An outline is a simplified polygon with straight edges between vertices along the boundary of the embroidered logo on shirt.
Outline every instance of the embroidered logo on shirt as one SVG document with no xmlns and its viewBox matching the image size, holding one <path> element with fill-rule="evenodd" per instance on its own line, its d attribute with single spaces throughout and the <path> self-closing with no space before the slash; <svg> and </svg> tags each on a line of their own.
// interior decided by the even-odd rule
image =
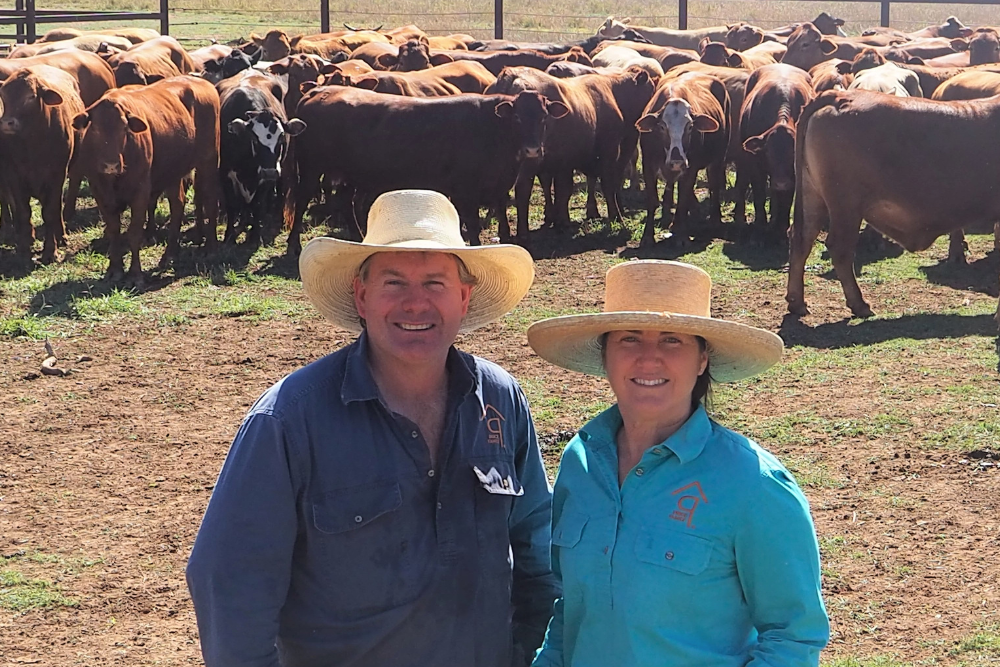
<svg viewBox="0 0 1000 667">
<path fill-rule="evenodd" d="M 510 474 L 504 479 L 495 467 L 491 467 L 488 473 L 484 473 L 476 466 L 472 467 L 479 480 L 483 488 L 491 494 L 517 496 L 522 496 L 524 493 L 523 487 L 519 489 L 515 488 L 515 484 Z"/>
<path fill-rule="evenodd" d="M 499 411 L 491 405 L 486 404 L 483 416 L 481 419 L 486 421 L 486 427 L 488 432 L 488 436 L 487 440 L 489 444 L 496 445 L 502 448 L 505 448 L 502 431 L 502 422 L 506 420 Z"/>
<path fill-rule="evenodd" d="M 671 495 L 678 496 L 676 509 L 670 514 L 670 518 L 685 523 L 688 528 L 696 528 L 693 524 L 693 519 L 695 511 L 698 505 L 703 502 L 708 503 L 707 499 L 698 481 L 695 481 L 672 492 Z"/>
</svg>

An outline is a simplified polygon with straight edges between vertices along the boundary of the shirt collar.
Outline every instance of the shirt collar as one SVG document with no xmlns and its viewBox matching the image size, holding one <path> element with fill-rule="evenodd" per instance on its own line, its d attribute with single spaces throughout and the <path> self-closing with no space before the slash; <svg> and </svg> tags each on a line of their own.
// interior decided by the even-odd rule
<svg viewBox="0 0 1000 667">
<path fill-rule="evenodd" d="M 366 331 L 363 331 L 348 352 L 341 390 L 341 398 L 344 405 L 357 401 L 379 400 L 380 395 L 368 361 L 369 344 Z M 474 356 L 459 351 L 452 345 L 448 352 L 446 365 L 449 375 L 449 397 L 461 397 L 474 391 L 482 409 L 484 405 L 481 384 Z"/>
<path fill-rule="evenodd" d="M 678 458 L 682 464 L 692 461 L 702 453 L 711 434 L 712 423 L 703 406 L 700 404 L 680 429 L 658 445 L 670 449 Z M 580 431 L 580 439 L 589 446 L 596 449 L 615 444 L 617 433 L 621 426 L 622 420 L 618 406 L 615 404 L 587 423 Z"/>
</svg>

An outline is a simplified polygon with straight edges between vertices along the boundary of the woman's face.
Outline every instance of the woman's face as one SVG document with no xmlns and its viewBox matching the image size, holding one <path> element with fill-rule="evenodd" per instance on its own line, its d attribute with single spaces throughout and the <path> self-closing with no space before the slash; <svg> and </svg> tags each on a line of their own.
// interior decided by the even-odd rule
<svg viewBox="0 0 1000 667">
<path fill-rule="evenodd" d="M 690 412 L 692 394 L 697 378 L 705 371 L 708 361 L 707 352 L 701 349 L 698 339 L 694 335 L 655 331 L 613 331 L 608 334 L 605 349 L 605 371 L 622 413 L 641 419 L 648 418 L 654 421 L 686 419 Z"/>
</svg>

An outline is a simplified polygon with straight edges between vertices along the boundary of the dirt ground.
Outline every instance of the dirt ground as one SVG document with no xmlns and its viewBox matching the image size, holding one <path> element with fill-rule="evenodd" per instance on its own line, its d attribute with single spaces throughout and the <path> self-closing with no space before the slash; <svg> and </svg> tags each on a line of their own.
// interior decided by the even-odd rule
<svg viewBox="0 0 1000 667">
<path fill-rule="evenodd" d="M 0 339 L 0 555 L 25 575 L 54 581 L 78 606 L 0 614 L 0 665 L 201 665 L 195 619 L 182 572 L 224 455 L 245 411 L 264 389 L 286 373 L 350 341 L 315 315 L 296 324 L 279 319 L 257 323 L 214 317 L 199 318 L 182 327 L 100 325 L 90 335 L 59 340 L 57 352 L 78 370 L 66 378 L 39 377 L 40 343 Z M 837 572 L 825 571 L 825 596 L 834 620 L 832 642 L 823 659 L 891 655 L 902 661 L 936 660 L 940 664 L 954 663 L 956 642 L 1000 619 L 998 506 L 1000 502 L 1000 469 L 995 452 L 929 451 L 871 439 L 841 443 L 822 454 L 843 485 L 807 489 L 820 536 L 837 561 Z M 539 261 L 536 287 L 527 303 L 586 309 L 599 308 L 608 253 L 594 249 L 569 257 Z M 545 375 L 551 383 L 570 385 L 580 401 L 611 399 L 602 381 L 552 369 L 532 354 L 521 334 L 496 324 L 465 338 L 460 346 L 502 363 L 517 376 Z M 821 408 L 834 402 L 845 416 L 866 414 L 865 397 L 894 370 L 874 366 L 813 392 L 808 402 Z M 716 315 L 752 312 L 753 323 L 779 331 L 785 306 L 779 295 L 749 293 L 717 300 Z M 799 409 L 802 398 L 751 394 L 744 410 L 768 415 Z M 842 320 L 845 313 L 840 298 L 815 295 L 805 327 Z M 908 298 L 931 305 L 956 298 L 953 288 L 923 284 Z M 549 444 L 581 425 L 566 417 L 540 436 Z M 817 453 L 793 445 L 774 452 L 782 456 L 809 456 Z M 887 284 L 870 296 L 876 305 L 894 290 Z M 971 290 L 969 299 L 991 298 Z M 93 361 L 73 362 L 81 354 Z"/>
</svg>

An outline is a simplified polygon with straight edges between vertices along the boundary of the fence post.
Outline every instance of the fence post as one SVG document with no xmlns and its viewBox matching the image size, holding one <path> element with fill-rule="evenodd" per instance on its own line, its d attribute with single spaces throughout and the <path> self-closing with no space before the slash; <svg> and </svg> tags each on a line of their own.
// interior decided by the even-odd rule
<svg viewBox="0 0 1000 667">
<path fill-rule="evenodd" d="M 25 43 L 25 24 L 23 20 L 21 20 L 15 23 L 16 34 L 15 43 Z M 25 10 L 24 0 L 16 0 L 15 8 L 18 13 L 23 13 Z"/>
<path fill-rule="evenodd" d="M 169 0 L 160 0 L 159 4 L 160 8 L 160 33 L 163 35 L 169 35 Z"/>
<path fill-rule="evenodd" d="M 37 37 L 36 17 L 35 8 L 35 0 L 25 0 L 26 37 L 26 42 L 30 44 L 35 42 Z"/>
<path fill-rule="evenodd" d="M 329 0 L 321 0 L 320 5 L 320 16 L 321 26 L 320 33 L 326 33 L 330 32 L 330 13 Z"/>
<path fill-rule="evenodd" d="M 881 0 L 881 27 L 889 27 L 890 23 L 890 0 Z"/>
<path fill-rule="evenodd" d="M 678 28 L 685 31 L 688 27 L 688 0 L 678 0 Z"/>
<path fill-rule="evenodd" d="M 504 35 L 504 11 L 503 0 L 494 0 L 494 39 L 503 39 Z"/>
</svg>

